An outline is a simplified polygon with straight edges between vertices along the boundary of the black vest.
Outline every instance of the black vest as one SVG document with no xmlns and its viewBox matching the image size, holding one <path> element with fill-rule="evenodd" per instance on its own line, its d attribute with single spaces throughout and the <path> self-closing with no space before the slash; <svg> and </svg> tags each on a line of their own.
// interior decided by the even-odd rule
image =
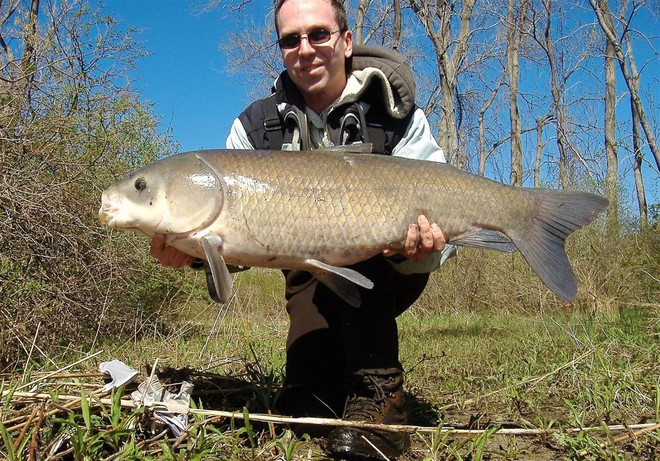
<svg viewBox="0 0 660 461">
<path fill-rule="evenodd" d="M 333 145 L 346 145 L 361 142 L 373 144 L 373 153 L 391 155 L 394 148 L 403 137 L 416 108 L 414 104 L 414 81 L 407 61 L 399 54 L 387 49 L 376 47 L 355 47 L 352 62 L 353 68 L 377 67 L 385 74 L 399 104 L 405 109 L 402 118 L 395 118 L 387 110 L 385 83 L 379 80 L 372 81 L 360 94 L 357 101 L 351 101 L 334 108 L 328 116 L 326 130 Z M 296 131 L 299 141 L 294 149 L 308 150 L 314 147 L 310 145 L 302 96 L 284 71 L 278 79 L 270 97 L 256 101 L 238 116 L 254 148 L 278 150 L 291 145 Z M 370 109 L 365 113 L 361 102 L 367 103 Z"/>
</svg>

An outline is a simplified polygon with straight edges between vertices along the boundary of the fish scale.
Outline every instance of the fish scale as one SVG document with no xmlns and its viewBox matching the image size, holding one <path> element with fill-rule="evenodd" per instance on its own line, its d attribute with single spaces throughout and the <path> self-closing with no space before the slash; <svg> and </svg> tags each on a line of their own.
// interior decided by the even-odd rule
<svg viewBox="0 0 660 461">
<path fill-rule="evenodd" d="M 298 155 L 281 155 L 277 162 L 265 162 L 262 169 L 259 153 L 253 153 L 256 162 L 250 162 L 242 155 L 222 165 L 228 171 L 233 171 L 232 176 L 243 177 L 247 175 L 258 182 L 268 182 L 270 187 L 257 193 L 249 187 L 242 188 L 231 195 L 231 211 L 243 217 L 245 222 L 249 222 L 249 231 L 259 243 L 277 241 L 283 252 L 297 251 L 316 255 L 329 249 L 348 252 L 356 246 L 368 247 L 377 253 L 384 245 L 403 241 L 407 224 L 400 225 L 395 228 L 393 219 L 402 215 L 405 200 L 401 197 L 395 200 L 381 198 L 390 196 L 395 189 L 387 184 L 370 186 L 368 180 L 371 175 L 367 169 L 354 166 L 342 158 L 332 154 L 323 162 L 313 162 L 310 169 L 301 168 L 307 162 Z M 244 232 L 244 227 L 237 221 L 236 233 Z M 334 175 L 327 175 L 327 171 L 332 171 Z M 250 184 L 243 181 L 235 181 L 244 184 Z"/>
</svg>

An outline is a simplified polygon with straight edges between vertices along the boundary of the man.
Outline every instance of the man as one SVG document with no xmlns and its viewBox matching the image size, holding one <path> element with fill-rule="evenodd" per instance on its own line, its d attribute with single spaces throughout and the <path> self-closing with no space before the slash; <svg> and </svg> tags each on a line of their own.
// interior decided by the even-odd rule
<svg viewBox="0 0 660 461">
<path fill-rule="evenodd" d="M 376 152 L 444 162 L 444 155 L 434 140 L 423 112 L 414 106 L 412 75 L 399 55 L 382 49 L 362 49 L 363 56 L 355 56 L 352 37 L 341 0 L 277 0 L 275 12 L 276 26 L 285 69 L 276 82 L 273 96 L 251 104 L 234 122 L 227 140 L 227 149 L 281 149 L 308 150 L 362 141 L 375 143 Z M 372 290 L 360 289 L 361 305 L 357 308 L 349 305 L 320 283 L 311 273 L 285 270 L 287 309 L 290 316 L 285 385 L 276 405 L 281 412 L 298 416 L 326 416 L 388 424 L 406 423 L 402 367 L 399 361 L 396 317 L 416 300 L 426 285 L 429 275 L 451 252 L 438 225 L 420 216 L 417 223 L 411 223 L 403 250 L 390 250 L 352 267 L 376 283 Z M 374 447 L 391 458 L 397 457 L 409 446 L 409 437 L 405 434 L 337 427 L 329 433 L 327 447 L 333 456 L 355 459 L 383 459 Z M 151 254 L 165 265 L 178 268 L 191 265 L 192 258 L 164 245 L 164 240 L 158 236 L 152 240 Z M 368 64 L 358 69 L 358 61 Z"/>
</svg>

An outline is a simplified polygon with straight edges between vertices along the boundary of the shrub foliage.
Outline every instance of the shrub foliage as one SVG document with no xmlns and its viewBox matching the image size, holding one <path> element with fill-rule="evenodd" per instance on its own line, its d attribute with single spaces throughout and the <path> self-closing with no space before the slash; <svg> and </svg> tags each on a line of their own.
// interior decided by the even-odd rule
<svg viewBox="0 0 660 461">
<path fill-rule="evenodd" d="M 101 190 L 137 165 L 154 159 L 170 149 L 167 136 L 157 133 L 157 123 L 148 106 L 139 101 L 126 79 L 126 73 L 143 54 L 129 33 L 122 32 L 111 18 L 99 16 L 82 2 L 63 2 L 61 7 L 49 11 L 28 9 L 22 1 L 2 28 L 2 52 L 0 56 L 0 310 L 0 363 L 16 363 L 29 356 L 39 361 L 57 346 L 83 349 L 100 333 L 118 333 L 127 328 L 135 328 L 136 319 L 144 317 L 158 300 L 161 285 L 168 282 L 160 274 L 153 275 L 152 263 L 142 256 L 147 252 L 134 250 L 135 239 L 109 235 L 98 223 L 97 213 Z M 143 288 L 150 278 L 151 294 Z"/>
</svg>

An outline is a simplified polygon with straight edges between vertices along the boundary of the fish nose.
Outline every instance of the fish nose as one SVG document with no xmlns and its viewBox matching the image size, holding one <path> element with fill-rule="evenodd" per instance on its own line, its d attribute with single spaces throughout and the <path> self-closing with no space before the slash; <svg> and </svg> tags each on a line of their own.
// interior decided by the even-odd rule
<svg viewBox="0 0 660 461">
<path fill-rule="evenodd" d="M 101 198 L 101 205 L 98 213 L 99 217 L 99 221 L 101 225 L 106 225 L 108 222 L 108 216 L 109 200 L 107 195 L 107 191 L 103 191 Z"/>
</svg>

